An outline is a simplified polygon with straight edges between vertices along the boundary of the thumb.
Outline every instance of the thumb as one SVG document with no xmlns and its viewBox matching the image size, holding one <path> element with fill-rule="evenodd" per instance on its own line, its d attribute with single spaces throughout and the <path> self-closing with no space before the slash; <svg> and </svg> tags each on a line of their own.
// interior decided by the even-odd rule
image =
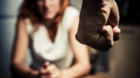
<svg viewBox="0 0 140 78">
<path fill-rule="evenodd" d="M 112 28 L 110 25 L 106 25 L 102 27 L 102 30 L 106 32 L 108 32 L 113 29 Z"/>
<path fill-rule="evenodd" d="M 121 31 L 119 27 L 114 27 L 113 29 L 113 33 L 116 34 L 120 34 Z"/>
</svg>

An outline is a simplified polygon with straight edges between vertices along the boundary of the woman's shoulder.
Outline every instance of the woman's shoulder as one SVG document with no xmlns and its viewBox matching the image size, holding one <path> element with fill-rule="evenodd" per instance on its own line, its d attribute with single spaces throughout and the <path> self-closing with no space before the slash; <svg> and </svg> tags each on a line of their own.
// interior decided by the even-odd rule
<svg viewBox="0 0 140 78">
<path fill-rule="evenodd" d="M 64 16 L 62 22 L 65 28 L 69 30 L 71 26 L 71 25 L 76 17 L 79 16 L 79 11 L 75 8 L 70 6 L 66 8 Z"/>
<path fill-rule="evenodd" d="M 21 20 L 24 21 L 26 29 L 29 34 L 33 31 L 33 26 L 31 22 L 30 18 L 25 18 Z"/>
<path fill-rule="evenodd" d="M 69 6 L 66 8 L 65 15 L 68 15 L 79 16 L 79 10 L 74 7 L 70 6 Z"/>
</svg>

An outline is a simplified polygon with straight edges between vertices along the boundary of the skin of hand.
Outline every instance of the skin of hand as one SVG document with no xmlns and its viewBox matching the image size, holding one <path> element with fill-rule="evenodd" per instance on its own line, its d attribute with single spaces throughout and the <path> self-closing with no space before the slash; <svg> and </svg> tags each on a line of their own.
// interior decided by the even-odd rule
<svg viewBox="0 0 140 78">
<path fill-rule="evenodd" d="M 80 20 L 78 30 L 76 35 L 76 39 L 80 42 L 87 45 L 92 47 L 96 49 L 102 50 L 106 50 L 110 49 L 113 45 L 112 46 L 114 40 L 115 41 L 119 39 L 119 36 L 120 30 L 118 26 L 119 24 L 119 12 L 118 7 L 115 1 L 116 0 L 83 0 L 83 2 L 80 14 Z M 112 29 L 112 31 L 110 33 L 106 31 L 110 30 L 110 29 L 111 28 L 107 26 L 110 25 Z M 105 25 L 106 26 L 104 31 L 102 31 Z M 109 34 L 112 33 L 114 34 Z M 112 40 L 113 40 L 113 41 L 109 41 Z M 110 28 L 108 29 L 106 28 Z M 104 47 L 105 46 L 107 47 Z"/>
<path fill-rule="evenodd" d="M 113 29 L 113 34 L 120 34 L 121 31 L 119 27 L 117 26 L 116 25 Z"/>
<path fill-rule="evenodd" d="M 113 33 L 114 35 L 113 40 L 116 41 L 119 39 L 119 36 L 121 32 L 120 28 L 117 26 L 116 25 L 113 29 Z"/>
<path fill-rule="evenodd" d="M 44 66 L 43 66 L 40 68 L 41 78 L 63 78 L 62 75 L 61 71 L 56 67 L 56 65 L 48 63 L 50 62 L 45 62 Z"/>
<path fill-rule="evenodd" d="M 120 17 L 119 17 L 119 10 L 118 10 L 118 7 L 116 3 L 115 0 L 110 0 L 110 1 L 112 1 L 111 3 L 112 3 L 112 6 L 110 7 L 111 9 L 110 9 L 110 13 L 107 20 L 107 22 L 106 25 L 111 25 L 113 31 L 114 36 L 113 39 L 115 41 L 119 39 L 119 35 L 121 31 L 118 25 L 119 24 L 119 19 Z M 109 1 L 109 0 L 108 0 Z"/>
<path fill-rule="evenodd" d="M 108 38 L 111 42 L 111 46 L 112 45 L 114 44 L 113 37 L 113 30 L 111 26 L 109 25 L 105 26 L 103 26 L 102 30 L 106 33 L 105 36 L 106 34 Z"/>
<path fill-rule="evenodd" d="M 50 63 L 49 62 L 45 62 L 45 63 L 40 69 L 40 77 L 38 78 L 50 78 L 50 72 L 46 69 L 49 67 Z"/>
<path fill-rule="evenodd" d="M 106 36 L 109 37 L 107 38 L 111 40 L 111 43 L 113 43 L 112 39 L 113 40 L 115 41 L 119 39 L 119 35 L 121 31 L 119 27 L 117 26 L 113 27 L 113 28 L 109 25 L 105 25 L 107 26 L 103 26 L 102 30 L 107 33 Z"/>
</svg>

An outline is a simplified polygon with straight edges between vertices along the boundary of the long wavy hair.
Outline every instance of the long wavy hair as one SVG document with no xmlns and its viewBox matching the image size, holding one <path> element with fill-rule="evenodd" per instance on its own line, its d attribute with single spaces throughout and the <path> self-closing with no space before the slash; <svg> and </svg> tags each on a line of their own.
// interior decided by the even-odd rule
<svg viewBox="0 0 140 78">
<path fill-rule="evenodd" d="M 35 28 L 38 28 L 39 26 L 39 24 L 44 24 L 44 20 L 39 11 L 40 10 L 36 8 L 38 8 L 37 1 L 39 0 L 24 0 L 20 8 L 19 7 L 19 11 L 18 18 L 24 18 L 22 19 L 29 18 L 32 24 Z M 49 35 L 50 38 L 53 43 L 55 40 L 56 35 L 57 33 L 58 25 L 62 20 L 66 7 L 68 6 L 69 0 L 61 0 L 60 4 L 60 8 L 58 12 L 52 20 L 48 20 L 47 24 L 48 23 L 50 23 L 45 25 L 45 26 L 48 31 Z"/>
</svg>

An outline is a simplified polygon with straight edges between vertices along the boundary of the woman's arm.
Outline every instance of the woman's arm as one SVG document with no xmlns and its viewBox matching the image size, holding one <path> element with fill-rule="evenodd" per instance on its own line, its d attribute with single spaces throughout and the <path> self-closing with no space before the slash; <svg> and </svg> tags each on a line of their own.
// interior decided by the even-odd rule
<svg viewBox="0 0 140 78">
<path fill-rule="evenodd" d="M 76 63 L 71 67 L 67 69 L 63 70 L 62 71 L 63 76 L 64 74 L 64 78 L 66 77 L 67 78 L 77 78 L 82 76 L 88 74 L 88 73 L 90 69 L 89 55 L 88 54 L 87 46 L 85 45 L 80 44 L 75 38 L 75 35 L 77 31 L 79 21 L 79 17 L 76 17 L 71 27 L 69 34 L 70 42 L 72 47 L 72 51 L 73 50 L 76 61 Z"/>
<path fill-rule="evenodd" d="M 12 60 L 11 67 L 12 74 L 14 78 L 16 77 L 21 78 L 33 78 L 38 75 L 38 71 L 36 71 L 32 70 L 29 66 L 27 66 L 24 64 L 26 56 L 28 45 L 29 40 L 28 39 L 28 34 L 26 29 L 25 22 L 23 19 L 19 19 L 17 23 L 16 31 L 16 35 L 14 45 L 12 56 Z"/>
</svg>

